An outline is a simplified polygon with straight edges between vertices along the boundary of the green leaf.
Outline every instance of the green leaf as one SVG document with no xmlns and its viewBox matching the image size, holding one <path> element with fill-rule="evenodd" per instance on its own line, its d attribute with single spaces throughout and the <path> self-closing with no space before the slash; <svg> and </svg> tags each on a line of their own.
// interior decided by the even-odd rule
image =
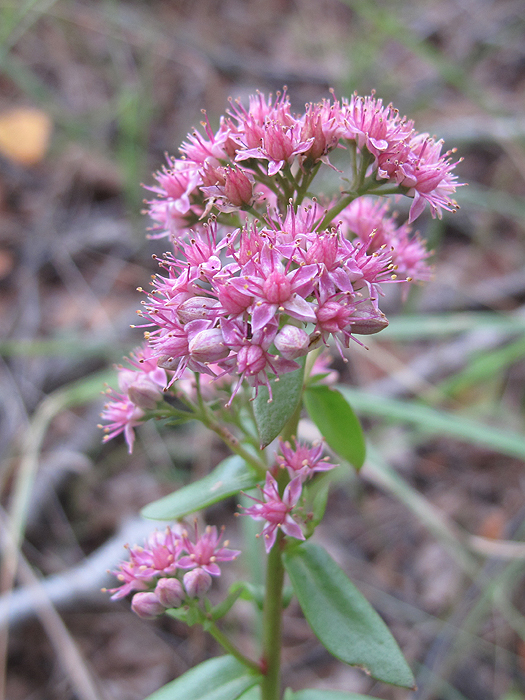
<svg viewBox="0 0 525 700">
<path fill-rule="evenodd" d="M 377 394 L 373 394 L 353 388 L 340 386 L 341 393 L 355 406 L 357 411 L 362 414 L 387 418 L 395 421 L 412 423 L 428 433 L 440 436 L 445 435 L 476 444 L 480 444 L 504 454 L 525 459 L 525 439 L 521 434 L 498 428 L 460 416 L 454 413 L 431 408 L 417 401 L 412 401 L 387 398 Z"/>
<path fill-rule="evenodd" d="M 335 691 L 315 689 L 306 689 L 296 692 L 288 692 L 285 696 L 285 700 L 378 700 L 369 696 L 365 696 L 360 694 L 343 692 L 344 691 Z"/>
<path fill-rule="evenodd" d="M 261 700 L 261 691 L 259 685 L 253 687 L 246 692 L 241 696 L 239 696 L 239 700 Z"/>
<path fill-rule="evenodd" d="M 198 481 L 183 487 L 169 495 L 147 505 L 141 512 L 142 517 L 159 520 L 174 520 L 209 506 L 235 494 L 242 490 L 252 488 L 260 479 L 254 470 L 245 463 L 243 459 L 236 455 L 227 458 L 218 465 L 209 475 Z"/>
<path fill-rule="evenodd" d="M 231 594 L 239 592 L 242 599 L 247 601 L 254 602 L 259 609 L 262 610 L 264 603 L 265 587 L 262 585 L 255 585 L 245 581 L 238 581 L 231 585 L 229 590 Z"/>
<path fill-rule="evenodd" d="M 303 388 L 304 370 L 304 358 L 300 359 L 302 366 L 298 369 L 284 374 L 277 378 L 273 378 L 270 382 L 272 393 L 272 401 L 269 403 L 269 392 L 266 386 L 259 387 L 258 394 L 254 401 L 254 414 L 262 449 L 271 443 L 274 439 L 280 435 L 284 427 L 299 405 Z"/>
<path fill-rule="evenodd" d="M 169 683 L 144 700 L 235 700 L 252 687 L 261 682 L 261 677 L 252 673 L 242 664 L 231 656 L 227 655 L 208 660 L 191 669 L 175 680 Z"/>
<path fill-rule="evenodd" d="M 414 688 L 414 678 L 397 644 L 384 622 L 346 575 L 323 548 L 309 542 L 295 547 L 284 554 L 284 564 L 306 619 L 321 642 L 335 657 L 348 664 L 362 668 L 369 675 L 377 680 L 407 688 Z"/>
<path fill-rule="evenodd" d="M 340 456 L 352 464 L 356 469 L 360 469 L 364 463 L 366 450 L 364 437 L 361 426 L 350 405 L 340 392 L 327 386 L 312 386 L 307 388 L 304 399 L 307 410 L 311 418 L 317 426 L 331 448 Z"/>
<path fill-rule="evenodd" d="M 206 620 L 204 612 L 193 601 L 188 605 L 178 608 L 171 608 L 166 610 L 166 615 L 183 622 L 190 627 L 199 624 L 203 625 Z"/>
</svg>

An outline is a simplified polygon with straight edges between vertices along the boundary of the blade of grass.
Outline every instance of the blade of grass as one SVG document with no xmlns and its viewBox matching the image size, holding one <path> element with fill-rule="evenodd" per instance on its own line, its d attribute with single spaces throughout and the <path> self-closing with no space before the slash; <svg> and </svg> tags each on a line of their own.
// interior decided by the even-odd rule
<svg viewBox="0 0 525 700">
<path fill-rule="evenodd" d="M 381 332 L 381 339 L 401 340 L 406 341 L 439 338 L 479 329 L 492 329 L 502 333 L 514 333 L 525 332 L 525 317 L 521 314 L 509 314 L 479 311 L 481 312 L 463 312 L 452 314 L 418 314 L 402 315 L 389 318 L 389 326 Z"/>
<path fill-rule="evenodd" d="M 462 189 L 461 196 L 461 203 L 462 207 L 472 209 L 478 211 L 482 210 L 495 212 L 507 218 L 511 217 L 522 223 L 525 218 L 525 198 L 514 196 L 502 191 L 476 184 Z"/>
<path fill-rule="evenodd" d="M 471 359 L 467 367 L 453 376 L 440 383 L 439 388 L 446 394 L 453 396 L 476 384 L 481 384 L 487 380 L 495 377 L 517 361 L 525 357 L 525 337 L 520 339 L 494 351 L 483 353 L 478 356 Z"/>
<path fill-rule="evenodd" d="M 88 377 L 58 390 L 44 399 L 40 405 L 30 423 L 27 433 L 24 438 L 24 447 L 17 473 L 15 477 L 8 509 L 9 517 L 8 537 L 13 546 L 6 553 L 1 563 L 0 576 L 0 594 L 4 594 L 12 589 L 17 569 L 18 554 L 24 535 L 31 492 L 38 466 L 39 455 L 43 440 L 51 422 L 56 415 L 67 408 L 82 404 L 98 396 L 103 385 L 114 373 L 103 372 Z M 0 668 L 5 669 L 5 657 L 7 650 L 7 628 L 0 642 Z M 0 692 L 0 698 L 5 696 Z"/>
<path fill-rule="evenodd" d="M 514 457 L 525 459 L 525 438 L 520 434 L 474 421 L 453 413 L 428 407 L 416 401 L 394 399 L 372 394 L 359 389 L 339 385 L 340 390 L 358 414 L 384 418 L 396 422 L 409 423 L 432 435 L 445 435 L 486 447 L 495 451 Z"/>
</svg>

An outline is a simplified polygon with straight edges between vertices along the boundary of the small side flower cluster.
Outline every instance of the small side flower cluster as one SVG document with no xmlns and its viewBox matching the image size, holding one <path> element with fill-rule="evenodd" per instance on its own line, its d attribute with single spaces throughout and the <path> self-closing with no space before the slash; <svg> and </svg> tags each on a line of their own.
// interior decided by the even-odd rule
<svg viewBox="0 0 525 700">
<path fill-rule="evenodd" d="M 384 247 L 388 247 L 391 252 L 393 266 L 400 281 L 405 281 L 409 282 L 414 280 L 425 282 L 431 279 L 431 269 L 426 261 L 432 254 L 425 248 L 425 243 L 417 234 L 413 235 L 410 226 L 406 223 L 398 225 L 396 215 L 389 215 L 389 201 L 365 196 L 355 200 L 342 211 L 340 215 L 343 233 L 348 236 L 355 235 L 362 244 L 368 246 L 366 250 L 367 254 L 373 254 Z"/>
<path fill-rule="evenodd" d="M 264 500 L 260 500 L 250 496 L 256 503 L 252 506 L 243 508 L 243 515 L 248 515 L 257 521 L 266 521 L 262 532 L 266 551 L 269 553 L 276 541 L 277 533 L 280 528 L 285 535 L 302 540 L 306 539 L 296 519 L 297 515 L 294 511 L 301 498 L 304 482 L 313 477 L 316 472 L 329 470 L 338 466 L 328 462 L 326 458 L 322 458 L 323 447 L 322 443 L 309 447 L 298 442 L 292 447 L 290 443 L 281 441 L 280 446 L 281 455 L 276 456 L 276 467 L 287 470 L 290 478 L 281 496 L 278 483 L 274 475 L 269 470 L 266 474 L 265 485 L 261 489 Z"/>
<path fill-rule="evenodd" d="M 157 404 L 162 398 L 162 391 L 168 382 L 166 371 L 157 365 L 157 361 L 150 347 L 145 344 L 134 351 L 127 360 L 130 367 L 118 366 L 118 378 L 119 392 L 109 389 L 106 393 L 109 400 L 105 405 L 101 415 L 103 420 L 107 421 L 107 425 L 98 425 L 105 431 L 104 443 L 123 432 L 131 454 L 135 437 L 134 428 L 141 424 L 147 411 L 155 408 Z"/>
<path fill-rule="evenodd" d="M 196 523 L 193 540 L 191 540 L 187 531 L 169 527 L 163 532 L 153 532 L 143 547 L 137 545 L 129 549 L 129 560 L 121 563 L 119 569 L 113 572 L 120 582 L 119 586 L 109 590 L 114 600 L 122 598 L 134 591 L 131 608 L 142 618 L 154 618 L 161 614 L 168 608 L 177 608 L 184 604 L 184 600 L 202 597 L 210 588 L 213 576 L 220 576 L 219 563 L 232 561 L 242 552 L 228 549 L 228 540 L 221 545 L 222 533 L 218 534 L 216 526 L 207 526 L 204 533 L 199 536 Z"/>
</svg>

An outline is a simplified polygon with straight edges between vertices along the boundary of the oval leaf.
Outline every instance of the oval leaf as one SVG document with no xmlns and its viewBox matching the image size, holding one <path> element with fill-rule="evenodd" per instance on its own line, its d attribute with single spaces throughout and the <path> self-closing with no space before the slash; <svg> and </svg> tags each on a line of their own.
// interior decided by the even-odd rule
<svg viewBox="0 0 525 700">
<path fill-rule="evenodd" d="M 257 396 L 254 401 L 254 415 L 261 443 L 262 450 L 281 434 L 282 430 L 295 411 L 300 401 L 303 386 L 304 372 L 304 358 L 301 358 L 302 366 L 298 369 L 284 374 L 277 378 L 273 378 L 270 382 L 272 393 L 272 401 L 269 403 L 269 392 L 266 386 L 259 387 Z"/>
<path fill-rule="evenodd" d="M 365 672 L 377 680 L 407 688 L 414 688 L 414 678 L 396 642 L 383 621 L 364 597 L 335 562 L 322 547 L 309 543 L 295 547 L 284 555 L 284 564 L 306 619 L 321 642 L 335 657 L 348 664 L 362 668 Z"/>
<path fill-rule="evenodd" d="M 338 455 L 352 464 L 356 469 L 360 469 L 364 463 L 366 450 L 364 437 L 361 426 L 350 405 L 339 391 L 326 386 L 311 386 L 306 390 L 304 399 L 307 410 L 311 418 L 318 428 L 328 444 Z"/>
<path fill-rule="evenodd" d="M 235 700 L 252 687 L 261 682 L 261 677 L 252 673 L 242 664 L 233 657 L 227 655 L 208 660 L 193 668 L 149 696 L 144 700 Z"/>
<path fill-rule="evenodd" d="M 174 520 L 209 506 L 235 494 L 242 490 L 251 488 L 256 485 L 260 478 L 252 468 L 248 466 L 243 459 L 236 455 L 224 460 L 208 475 L 202 479 L 181 488 L 171 494 L 149 504 L 142 509 L 141 514 L 146 518 L 161 520 Z"/>
</svg>

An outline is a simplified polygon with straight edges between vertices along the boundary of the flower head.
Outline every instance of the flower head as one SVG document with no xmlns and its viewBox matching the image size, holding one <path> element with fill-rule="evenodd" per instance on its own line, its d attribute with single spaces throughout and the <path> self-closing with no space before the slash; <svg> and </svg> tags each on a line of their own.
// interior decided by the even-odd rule
<svg viewBox="0 0 525 700">
<path fill-rule="evenodd" d="M 136 545 L 131 548 L 128 547 L 129 553 L 129 561 L 122 562 L 117 570 L 113 572 L 121 583 L 118 587 L 108 590 L 112 594 L 112 599 L 119 599 L 126 596 L 130 592 L 136 590 L 147 590 L 151 583 L 159 577 L 174 574 L 178 567 L 178 559 L 182 551 L 181 536 L 176 529 L 169 527 L 163 532 L 156 531 L 150 535 L 143 546 Z"/>
<path fill-rule="evenodd" d="M 293 448 L 290 442 L 280 439 L 279 447 L 281 454 L 277 456 L 276 460 L 278 465 L 282 468 L 286 468 L 291 478 L 300 477 L 302 481 L 312 477 L 315 472 L 331 470 L 337 466 L 328 462 L 329 457 L 322 457 L 324 447 L 323 443 L 315 444 L 310 447 L 295 440 Z"/>
<path fill-rule="evenodd" d="M 249 497 L 257 503 L 250 507 L 244 508 L 243 515 L 249 515 L 255 520 L 266 520 L 262 533 L 264 538 L 265 548 L 267 552 L 271 551 L 277 536 L 277 530 L 280 529 L 287 535 L 304 541 L 305 537 L 300 527 L 294 519 L 291 513 L 298 502 L 302 491 L 302 480 L 300 476 L 296 476 L 285 488 L 282 498 L 280 497 L 277 480 L 267 471 L 265 485 L 262 489 L 264 501 Z"/>
<path fill-rule="evenodd" d="M 199 536 L 197 526 L 195 522 L 195 542 L 190 541 L 187 531 L 182 532 L 182 547 L 188 553 L 179 559 L 178 566 L 182 569 L 194 569 L 198 567 L 210 575 L 215 576 L 220 575 L 220 569 L 217 562 L 222 562 L 231 561 L 237 558 L 241 552 L 238 550 L 227 549 L 228 541 L 225 541 L 223 546 L 219 546 L 223 535 L 223 530 L 219 535 L 215 526 L 207 526 L 204 533 Z"/>
</svg>

